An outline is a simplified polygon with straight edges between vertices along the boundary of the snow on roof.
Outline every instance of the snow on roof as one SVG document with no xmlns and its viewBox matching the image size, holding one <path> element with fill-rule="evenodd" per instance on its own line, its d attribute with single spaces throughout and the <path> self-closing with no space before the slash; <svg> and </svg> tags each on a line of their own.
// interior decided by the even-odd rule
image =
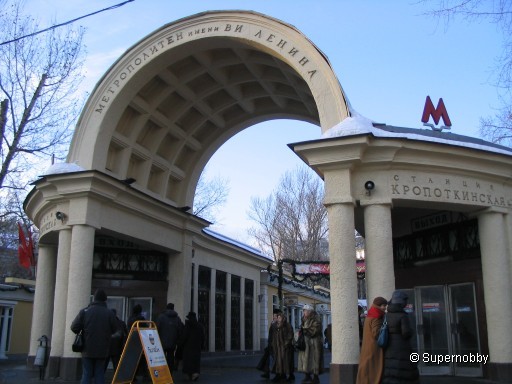
<svg viewBox="0 0 512 384">
<path fill-rule="evenodd" d="M 74 163 L 56 163 L 52 165 L 44 172 L 43 176 L 46 175 L 65 173 L 68 173 L 84 171 L 85 169 L 79 166 L 78 164 Z"/>
<path fill-rule="evenodd" d="M 203 228 L 203 232 L 222 241 L 229 243 L 238 247 L 246 250 L 259 256 L 263 257 L 267 259 L 272 260 L 260 250 L 250 246 L 237 240 L 233 239 L 219 233 L 207 228 Z"/>
<path fill-rule="evenodd" d="M 438 131 L 390 126 L 385 124 L 374 122 L 351 109 L 351 115 L 339 123 L 322 134 L 322 139 L 353 136 L 356 135 L 371 134 L 375 137 L 390 138 L 402 138 L 419 141 L 424 141 L 459 146 L 508 155 L 512 155 L 512 148 L 488 142 L 484 140 L 476 138 L 445 132 Z"/>
</svg>

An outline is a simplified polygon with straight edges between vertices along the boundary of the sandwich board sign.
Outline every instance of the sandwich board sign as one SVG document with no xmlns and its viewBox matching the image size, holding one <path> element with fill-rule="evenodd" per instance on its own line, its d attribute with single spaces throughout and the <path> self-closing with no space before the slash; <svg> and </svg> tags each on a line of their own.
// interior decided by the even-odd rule
<svg viewBox="0 0 512 384">
<path fill-rule="evenodd" d="M 173 384 L 172 376 L 168 367 L 164 352 L 155 323 L 151 321 L 136 321 L 131 328 L 126 342 L 117 368 L 113 378 L 112 384 L 128 384 L 133 382 L 140 360 L 143 355 L 146 360 L 147 366 L 153 384 Z"/>
</svg>

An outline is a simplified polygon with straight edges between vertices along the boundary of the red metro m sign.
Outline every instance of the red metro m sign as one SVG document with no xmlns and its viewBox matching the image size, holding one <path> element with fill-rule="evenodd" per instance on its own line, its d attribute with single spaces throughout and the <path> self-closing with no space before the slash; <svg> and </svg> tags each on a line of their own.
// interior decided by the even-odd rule
<svg viewBox="0 0 512 384">
<path fill-rule="evenodd" d="M 452 125 L 442 98 L 439 99 L 438 103 L 437 108 L 435 108 L 429 96 L 427 96 L 421 121 L 427 126 L 436 131 L 441 131 L 444 129 L 450 129 L 451 125 Z M 442 118 L 444 125 L 440 127 L 437 127 L 441 118 Z M 435 124 L 428 123 L 431 116 Z"/>
</svg>

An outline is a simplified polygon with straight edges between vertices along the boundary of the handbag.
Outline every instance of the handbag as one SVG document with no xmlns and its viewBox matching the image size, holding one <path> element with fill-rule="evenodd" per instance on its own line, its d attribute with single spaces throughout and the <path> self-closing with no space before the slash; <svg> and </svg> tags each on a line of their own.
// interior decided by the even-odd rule
<svg viewBox="0 0 512 384">
<path fill-rule="evenodd" d="M 377 345 L 382 348 L 386 348 L 388 346 L 389 338 L 389 333 L 387 321 L 386 316 L 384 316 L 384 320 L 382 325 L 379 331 L 379 334 L 377 340 Z"/>
<path fill-rule="evenodd" d="M 304 351 L 306 348 L 306 343 L 304 334 L 302 329 L 300 329 L 298 333 L 298 335 L 297 339 L 295 343 L 295 348 L 300 351 Z"/>
<path fill-rule="evenodd" d="M 75 339 L 72 345 L 72 351 L 75 352 L 82 352 L 84 348 L 84 340 L 83 331 L 81 330 L 77 335 L 76 333 Z"/>
</svg>

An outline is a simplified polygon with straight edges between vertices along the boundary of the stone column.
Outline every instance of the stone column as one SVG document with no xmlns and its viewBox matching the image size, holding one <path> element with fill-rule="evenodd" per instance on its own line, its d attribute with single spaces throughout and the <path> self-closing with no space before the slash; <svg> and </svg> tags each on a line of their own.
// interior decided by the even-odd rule
<svg viewBox="0 0 512 384">
<path fill-rule="evenodd" d="M 506 319 L 512 319 L 512 301 L 510 297 L 510 271 L 505 220 L 503 213 L 494 208 L 478 215 L 478 219 L 484 292 L 490 360 L 489 369 L 491 380 L 507 382 L 512 382 L 512 336 L 509 323 Z"/>
<path fill-rule="evenodd" d="M 32 362 L 39 344 L 38 340 L 42 335 L 46 335 L 50 340 L 52 337 L 52 316 L 54 307 L 53 303 L 55 288 L 56 262 L 56 248 L 45 244 L 39 244 L 39 252 L 37 264 L 37 273 L 34 300 L 31 333 L 29 354 L 29 358 Z"/>
<path fill-rule="evenodd" d="M 183 320 L 187 313 L 188 313 L 191 301 L 191 288 L 192 280 L 191 267 L 194 260 L 195 252 L 192 247 L 192 246 L 186 243 L 183 248 L 182 252 L 177 254 L 171 253 L 167 256 L 168 262 L 168 278 L 167 303 L 171 302 L 175 304 L 175 309 Z"/>
<path fill-rule="evenodd" d="M 59 361 L 64 352 L 64 336 L 66 332 L 65 328 L 66 318 L 66 309 L 68 288 L 69 272 L 69 266 L 71 242 L 71 229 L 67 228 L 59 231 L 59 240 L 57 256 L 57 263 L 55 285 L 54 305 L 53 316 L 53 325 L 50 357 L 47 370 L 49 377 L 56 377 L 58 374 Z"/>
<path fill-rule="evenodd" d="M 509 270 L 510 277 L 509 284 L 510 282 L 509 291 L 512 291 L 512 211 L 508 209 L 508 211 L 505 215 L 506 226 L 507 230 L 508 250 L 508 257 L 509 265 L 510 269 Z"/>
<path fill-rule="evenodd" d="M 95 228 L 85 225 L 74 225 L 72 228 L 72 234 L 70 252 L 68 290 L 64 343 L 63 360 L 65 360 L 60 369 L 60 377 L 66 380 L 72 380 L 76 378 L 77 368 L 77 364 L 80 354 L 73 352 L 71 348 L 75 336 L 70 328 L 72 322 L 82 308 L 86 307 L 90 301 L 92 277 L 94 242 Z"/>
<path fill-rule="evenodd" d="M 226 279 L 226 308 L 225 312 L 226 316 L 226 327 L 225 331 L 226 339 L 225 338 L 226 346 L 226 351 L 231 351 L 231 296 L 231 292 L 232 286 L 231 282 L 232 274 L 227 272 Z"/>
<path fill-rule="evenodd" d="M 347 383 L 354 383 L 357 373 L 357 368 L 359 357 L 359 337 L 357 305 L 357 283 L 355 241 L 354 208 L 353 203 L 335 203 L 327 205 L 329 228 L 329 249 L 330 259 L 331 293 L 332 331 L 333 335 L 332 360 L 330 368 L 330 383 L 334 384 Z"/>
<path fill-rule="evenodd" d="M 215 334 L 216 312 L 215 304 L 216 302 L 216 269 L 212 268 L 210 276 L 210 284 L 209 307 L 209 315 L 210 319 L 209 324 L 209 352 L 215 352 Z"/>
<path fill-rule="evenodd" d="M 268 344 L 268 338 L 269 318 L 270 316 L 268 308 L 269 308 L 269 296 L 268 287 L 265 283 L 264 285 L 260 285 L 260 295 L 261 299 L 260 306 L 260 320 L 259 324 L 260 328 L 260 344 L 264 349 Z"/>
<path fill-rule="evenodd" d="M 368 307 L 376 296 L 381 296 L 389 300 L 395 288 L 395 281 L 393 257 L 392 235 L 391 204 L 371 204 L 364 207 L 365 248 L 366 279 Z"/>
<path fill-rule="evenodd" d="M 193 270 L 193 308 L 189 309 L 197 314 L 198 314 L 198 302 L 199 294 L 198 296 L 199 284 L 198 280 L 199 278 L 199 264 L 195 263 Z"/>
</svg>

